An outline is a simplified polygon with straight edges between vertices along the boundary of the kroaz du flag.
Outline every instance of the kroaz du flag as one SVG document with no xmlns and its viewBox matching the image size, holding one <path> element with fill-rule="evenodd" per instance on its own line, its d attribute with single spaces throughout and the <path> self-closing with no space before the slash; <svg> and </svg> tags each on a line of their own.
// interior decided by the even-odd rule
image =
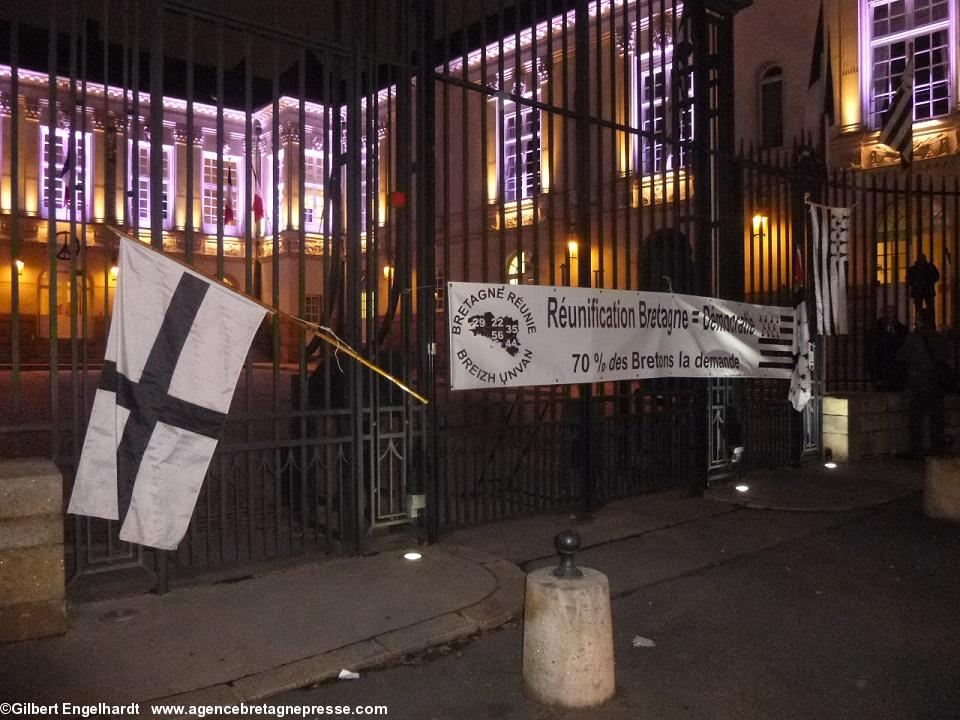
<svg viewBox="0 0 960 720">
<path fill-rule="evenodd" d="M 265 313 L 263 307 L 131 239 L 121 238 L 118 283 L 101 380 L 94 401 L 68 512 L 120 521 L 120 539 L 165 550 L 175 550 L 186 531 L 207 469 L 220 436 L 246 354 Z"/>
</svg>

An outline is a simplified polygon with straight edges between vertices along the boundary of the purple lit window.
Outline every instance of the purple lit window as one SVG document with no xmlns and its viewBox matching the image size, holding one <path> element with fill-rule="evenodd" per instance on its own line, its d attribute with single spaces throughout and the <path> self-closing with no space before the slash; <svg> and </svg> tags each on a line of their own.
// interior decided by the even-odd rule
<svg viewBox="0 0 960 720">
<path fill-rule="evenodd" d="M 324 159 L 322 151 L 312 150 L 306 150 L 304 154 L 305 171 L 304 178 L 304 210 L 305 230 L 313 232 L 322 232 L 323 224 L 324 200 Z"/>
<path fill-rule="evenodd" d="M 92 162 L 91 164 L 92 138 L 91 133 L 76 132 L 74 153 L 69 152 L 69 130 L 58 127 L 55 131 L 54 149 L 55 153 L 55 166 L 53 170 L 55 181 L 53 201 L 56 219 L 71 220 L 70 183 L 74 181 L 74 219 L 78 221 L 83 218 L 87 209 L 88 189 L 92 179 Z M 41 124 L 40 131 L 40 177 L 41 215 L 47 218 L 50 204 L 49 187 L 49 148 L 48 144 L 49 128 Z"/>
<path fill-rule="evenodd" d="M 288 229 L 288 211 L 285 190 L 285 155 L 284 150 L 280 148 L 278 159 L 278 177 L 274 180 L 273 171 L 274 155 L 270 153 L 264 156 L 262 175 L 265 180 L 263 184 L 264 197 L 265 227 L 264 233 L 270 235 L 277 231 L 282 231 Z M 274 199 L 276 193 L 278 208 L 278 223 L 274 223 Z"/>
<path fill-rule="evenodd" d="M 218 190 L 222 187 L 223 198 L 224 234 L 234 236 L 239 234 L 244 213 L 239 201 L 242 196 L 242 177 L 239 171 L 241 160 L 239 156 L 223 154 L 222 185 L 218 182 L 217 163 L 217 154 L 204 152 L 203 157 L 202 196 L 202 210 L 203 230 L 207 233 L 216 233 L 218 225 Z M 226 222 L 226 210 L 229 205 L 233 210 L 233 219 L 230 223 Z"/>
<path fill-rule="evenodd" d="M 150 204 L 151 199 L 150 186 L 150 143 L 142 141 L 139 145 L 139 152 L 137 172 L 139 177 L 133 181 L 133 153 L 129 153 L 130 163 L 131 189 L 136 194 L 138 222 L 140 228 L 150 228 L 151 217 Z M 163 150 L 162 183 L 162 201 L 163 227 L 168 229 L 171 225 L 171 213 L 170 200 L 173 196 L 172 187 L 173 147 L 164 145 Z M 130 209 L 131 217 L 134 213 L 133 202 L 131 198 Z"/>
<path fill-rule="evenodd" d="M 679 158 L 675 158 L 673 149 L 668 145 L 667 138 L 671 134 L 670 100 L 669 95 L 672 91 L 673 49 L 671 44 L 661 52 L 655 48 L 652 68 L 649 59 L 632 56 L 632 82 L 630 90 L 631 127 L 640 129 L 644 134 L 632 138 L 632 161 L 634 169 L 639 168 L 642 175 L 649 175 L 685 166 L 687 162 L 687 149 L 682 145 L 679 149 Z M 683 103 L 679 119 L 679 140 L 684 141 L 693 139 L 693 102 Z M 685 82 L 688 99 L 693 97 L 692 82 Z"/>
<path fill-rule="evenodd" d="M 510 101 L 506 101 L 502 104 L 503 110 L 500 124 L 501 138 L 501 166 L 503 175 L 504 201 L 509 202 L 533 198 L 540 190 L 540 118 L 538 109 L 525 105 L 518 105 Z M 533 96 L 527 93 L 528 98 Z"/>
<path fill-rule="evenodd" d="M 867 125 L 872 129 L 879 129 L 900 83 L 906 64 L 909 44 L 914 44 L 914 121 L 921 121 L 946 115 L 950 112 L 953 82 L 954 54 L 951 37 L 955 38 L 956 6 L 949 0 L 862 0 L 864 67 L 869 67 L 869 77 L 865 79 Z"/>
<path fill-rule="evenodd" d="M 372 162 L 368 167 L 368 145 L 366 135 L 361 138 L 361 200 L 360 229 L 361 233 L 367 233 L 368 216 L 372 218 L 375 214 L 368 211 L 371 205 L 377 203 L 378 179 L 378 150 L 376 142 L 373 148 Z M 372 181 L 372 194 L 368 194 L 368 181 Z"/>
</svg>

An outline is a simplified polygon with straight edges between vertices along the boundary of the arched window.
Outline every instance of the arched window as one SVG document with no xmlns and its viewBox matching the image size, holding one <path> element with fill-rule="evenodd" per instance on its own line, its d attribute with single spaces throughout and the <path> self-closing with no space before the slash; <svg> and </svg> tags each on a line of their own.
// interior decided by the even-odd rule
<svg viewBox="0 0 960 720">
<path fill-rule="evenodd" d="M 763 148 L 774 148 L 783 146 L 783 76 L 782 69 L 778 66 L 772 66 L 763 73 L 760 82 L 760 106 L 761 140 Z"/>
<path fill-rule="evenodd" d="M 507 264 L 507 283 L 513 285 L 524 284 L 529 276 L 529 254 L 525 252 L 514 253 L 509 256 Z"/>
</svg>

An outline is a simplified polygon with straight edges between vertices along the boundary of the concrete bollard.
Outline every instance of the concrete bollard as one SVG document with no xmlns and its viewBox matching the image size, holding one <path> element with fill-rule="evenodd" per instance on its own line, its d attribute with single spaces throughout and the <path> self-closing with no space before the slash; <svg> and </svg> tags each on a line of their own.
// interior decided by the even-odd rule
<svg viewBox="0 0 960 720">
<path fill-rule="evenodd" d="M 928 457 L 926 462 L 924 491 L 923 496 L 923 509 L 927 516 L 956 522 L 960 521 L 960 458 L 950 457 Z"/>
<path fill-rule="evenodd" d="M 62 477 L 55 465 L 46 459 L 31 458 L 0 461 L 0 644 L 37 638 L 65 632 L 67 628 L 65 593 L 62 491 Z"/>
<path fill-rule="evenodd" d="M 580 544 L 580 538 L 574 531 L 567 531 L 558 535 L 555 542 L 562 559 L 559 567 L 536 570 L 527 576 L 524 616 L 523 663 L 523 686 L 528 696 L 540 703 L 571 708 L 585 708 L 597 706 L 612 698 L 615 691 L 613 641 L 608 579 L 604 574 L 589 568 L 577 568 L 572 557 Z"/>
</svg>

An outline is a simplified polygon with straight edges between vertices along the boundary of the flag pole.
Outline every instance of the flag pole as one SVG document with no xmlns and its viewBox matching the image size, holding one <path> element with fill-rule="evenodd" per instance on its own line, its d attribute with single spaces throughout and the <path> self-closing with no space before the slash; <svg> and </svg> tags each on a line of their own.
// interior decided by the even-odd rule
<svg viewBox="0 0 960 720">
<path fill-rule="evenodd" d="M 261 307 L 268 312 L 301 326 L 315 333 L 317 337 L 389 381 L 425 405 L 429 404 L 428 399 L 408 386 L 400 380 L 365 358 L 350 346 L 341 340 L 327 327 L 303 319 L 267 305 L 258 299 L 229 285 L 223 281 L 199 271 L 194 267 L 166 254 L 126 233 L 112 225 L 107 225 L 108 229 L 119 237 L 134 242 L 147 249 L 162 256 L 167 260 L 176 263 L 214 283 L 221 286 Z"/>
</svg>

